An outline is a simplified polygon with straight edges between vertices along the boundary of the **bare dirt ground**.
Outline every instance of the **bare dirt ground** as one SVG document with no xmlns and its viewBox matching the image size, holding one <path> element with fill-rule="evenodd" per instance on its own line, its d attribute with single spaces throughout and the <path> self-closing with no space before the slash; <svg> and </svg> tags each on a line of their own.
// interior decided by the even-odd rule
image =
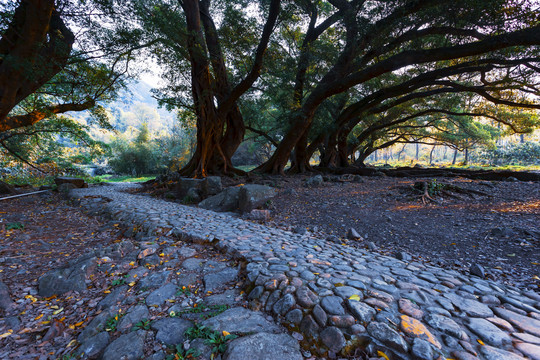
<svg viewBox="0 0 540 360">
<path fill-rule="evenodd" d="M 422 193 L 412 190 L 414 182 L 431 180 L 382 177 L 363 177 L 360 183 L 350 181 L 336 182 L 336 177 L 328 179 L 321 186 L 313 188 L 304 187 L 305 176 L 266 179 L 281 188 L 282 192 L 271 202 L 272 221 L 275 225 L 292 229 L 303 227 L 322 236 L 334 235 L 345 238 L 349 228 L 354 228 L 364 239 L 347 241 L 353 246 L 367 247 L 369 242 L 375 243 L 376 251 L 392 254 L 403 250 L 418 259 L 467 272 L 471 264 L 479 264 L 485 268 L 489 277 L 524 288 L 539 290 L 540 284 L 540 182 L 491 182 L 460 179 L 437 179 L 438 182 L 486 194 L 450 192 L 433 197 L 433 201 L 426 199 L 422 200 Z"/>
</svg>

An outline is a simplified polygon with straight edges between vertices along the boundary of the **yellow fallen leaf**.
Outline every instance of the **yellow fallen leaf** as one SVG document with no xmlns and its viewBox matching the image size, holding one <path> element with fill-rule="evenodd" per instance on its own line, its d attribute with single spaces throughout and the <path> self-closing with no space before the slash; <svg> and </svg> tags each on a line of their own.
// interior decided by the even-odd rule
<svg viewBox="0 0 540 360">
<path fill-rule="evenodd" d="M 482 340 L 478 339 L 477 338 L 477 342 L 481 345 L 484 345 L 484 342 Z"/>
<path fill-rule="evenodd" d="M 135 282 L 130 282 L 128 285 L 131 287 L 133 287 L 135 284 Z"/>
<path fill-rule="evenodd" d="M 230 333 L 224 330 L 225 331 L 222 331 L 223 336 L 225 337 L 229 335 L 230 335 Z"/>
<path fill-rule="evenodd" d="M 537 276 L 533 276 L 533 279 L 538 280 L 540 280 L 540 278 Z"/>
<path fill-rule="evenodd" d="M 7 337 L 11 335 L 12 335 L 13 331 L 14 330 L 9 329 L 11 330 L 9 330 L 6 332 L 0 335 L 0 339 Z"/>
<path fill-rule="evenodd" d="M 377 351 L 377 355 L 380 357 L 382 357 L 386 360 L 389 360 L 388 356 L 383 352 L 381 351 Z"/>
<path fill-rule="evenodd" d="M 53 315 L 56 315 L 60 313 L 65 309 L 63 307 L 53 312 Z"/>
<path fill-rule="evenodd" d="M 34 318 L 34 320 L 38 320 L 43 317 L 43 314 L 39 315 L 38 316 Z"/>
<path fill-rule="evenodd" d="M 133 261 L 128 264 L 131 266 L 135 266 L 135 262 Z"/>
<path fill-rule="evenodd" d="M 349 299 L 351 300 L 360 301 L 360 296 L 356 294 L 354 294 L 350 296 Z"/>
<path fill-rule="evenodd" d="M 105 290 L 104 293 L 106 294 L 108 294 L 112 291 L 108 290 Z"/>
<path fill-rule="evenodd" d="M 77 340 L 73 339 L 67 346 L 67 347 L 71 347 L 75 345 L 77 342 Z"/>
<path fill-rule="evenodd" d="M 79 322 L 78 322 L 74 324 L 77 328 L 78 327 L 81 326 L 84 322 L 84 320 Z"/>
</svg>

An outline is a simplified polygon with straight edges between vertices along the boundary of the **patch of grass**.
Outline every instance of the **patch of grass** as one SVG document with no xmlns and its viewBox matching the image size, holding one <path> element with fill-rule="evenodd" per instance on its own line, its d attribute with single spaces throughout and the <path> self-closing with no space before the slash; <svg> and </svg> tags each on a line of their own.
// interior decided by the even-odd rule
<svg viewBox="0 0 540 360">
<path fill-rule="evenodd" d="M 256 168 L 258 166 L 254 165 L 243 165 L 235 167 L 243 171 L 248 172 Z"/>
<path fill-rule="evenodd" d="M 14 223 L 10 223 L 6 224 L 6 230 L 20 230 L 24 229 L 25 225 L 19 222 L 12 222 Z"/>
<path fill-rule="evenodd" d="M 234 339 L 238 337 L 237 335 L 231 334 L 225 331 L 221 332 L 213 330 L 201 325 L 196 324 L 195 326 L 186 330 L 185 334 L 188 338 L 192 340 L 197 338 L 204 339 L 205 344 L 211 346 L 213 354 L 217 354 L 224 353 L 227 347 L 227 342 Z"/>
<path fill-rule="evenodd" d="M 119 313 L 114 316 L 115 317 L 110 317 L 107 321 L 105 325 L 105 331 L 109 332 L 113 332 L 116 331 L 118 324 L 120 320 L 124 315 L 125 314 Z"/>
<path fill-rule="evenodd" d="M 172 347 L 172 349 L 173 353 L 167 356 L 165 360 L 181 360 L 194 359 L 200 356 L 199 352 L 195 349 L 191 349 L 185 350 L 182 343 Z"/>
<path fill-rule="evenodd" d="M 210 311 L 210 313 L 201 315 L 202 320 L 203 319 L 211 317 L 216 316 L 229 309 L 229 305 L 207 305 L 203 303 L 199 303 L 201 304 L 196 304 L 193 308 L 189 308 L 178 312 L 171 312 L 170 315 L 171 317 L 180 316 L 184 314 L 195 314 Z"/>
<path fill-rule="evenodd" d="M 151 325 L 151 321 L 148 319 L 142 319 L 142 320 L 138 322 L 133 326 L 132 331 L 143 330 L 149 330 Z"/>
<path fill-rule="evenodd" d="M 128 175 L 103 175 L 101 176 L 97 176 L 92 178 L 91 182 L 103 182 L 107 183 L 112 182 L 144 182 L 155 179 L 157 177 L 154 175 L 144 175 L 137 177 L 132 176 Z"/>
</svg>

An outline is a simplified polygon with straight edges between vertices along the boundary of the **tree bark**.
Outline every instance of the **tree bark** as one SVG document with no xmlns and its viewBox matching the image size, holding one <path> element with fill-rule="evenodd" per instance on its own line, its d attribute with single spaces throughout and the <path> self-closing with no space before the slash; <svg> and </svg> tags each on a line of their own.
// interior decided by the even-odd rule
<svg viewBox="0 0 540 360">
<path fill-rule="evenodd" d="M 56 9 L 54 0 L 23 0 L 16 9 L 13 19 L 0 40 L 0 127 L 2 131 L 30 125 L 42 119 L 34 116 L 20 117 L 11 117 L 8 122 L 8 115 L 19 103 L 32 94 L 64 68 L 68 60 L 75 39 L 73 33 L 67 28 Z"/>
</svg>

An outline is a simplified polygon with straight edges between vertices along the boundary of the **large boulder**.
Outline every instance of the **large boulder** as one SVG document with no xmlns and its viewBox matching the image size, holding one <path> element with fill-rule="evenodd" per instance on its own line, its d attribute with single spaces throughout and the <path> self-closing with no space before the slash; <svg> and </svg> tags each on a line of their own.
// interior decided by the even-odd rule
<svg viewBox="0 0 540 360">
<path fill-rule="evenodd" d="M 214 196 L 208 198 L 199 203 L 199 207 L 201 208 L 218 212 L 225 212 L 234 211 L 238 209 L 239 205 L 239 196 L 241 187 L 229 187 L 220 193 Z"/>
<path fill-rule="evenodd" d="M 199 191 L 200 191 L 203 180 L 203 179 L 184 178 L 180 178 L 177 183 L 176 182 L 175 189 L 176 197 L 179 199 L 183 199 L 187 196 L 189 191 L 194 188 Z"/>
<path fill-rule="evenodd" d="M 269 186 L 254 184 L 249 184 L 241 187 L 239 194 L 239 208 L 242 213 L 250 212 L 250 211 L 263 205 L 272 198 L 276 196 L 277 190 Z"/>
<path fill-rule="evenodd" d="M 14 187 L 2 181 L 0 181 L 0 194 L 16 195 L 17 193 L 17 192 L 14 188 Z"/>
<path fill-rule="evenodd" d="M 89 186 L 85 183 L 84 179 L 72 177 L 56 177 L 54 181 L 57 186 L 60 187 L 60 185 L 65 184 L 72 184 L 77 188 L 82 188 L 87 187 Z"/>
<path fill-rule="evenodd" d="M 222 192 L 223 188 L 221 180 L 221 177 L 217 176 L 209 176 L 204 179 L 201 186 L 202 195 L 206 198 L 206 197 L 215 195 L 221 192 Z"/>
<path fill-rule="evenodd" d="M 15 305 L 10 296 L 9 289 L 6 285 L 1 282 L 0 283 L 0 310 L 4 311 L 6 313 L 14 307 Z"/>
<path fill-rule="evenodd" d="M 39 279 L 39 296 L 48 297 L 55 295 L 60 295 L 70 291 L 76 291 L 81 292 L 86 290 L 86 279 L 90 277 L 91 274 L 95 272 L 97 266 L 96 257 L 80 262 L 72 266 L 49 271 Z"/>
</svg>

